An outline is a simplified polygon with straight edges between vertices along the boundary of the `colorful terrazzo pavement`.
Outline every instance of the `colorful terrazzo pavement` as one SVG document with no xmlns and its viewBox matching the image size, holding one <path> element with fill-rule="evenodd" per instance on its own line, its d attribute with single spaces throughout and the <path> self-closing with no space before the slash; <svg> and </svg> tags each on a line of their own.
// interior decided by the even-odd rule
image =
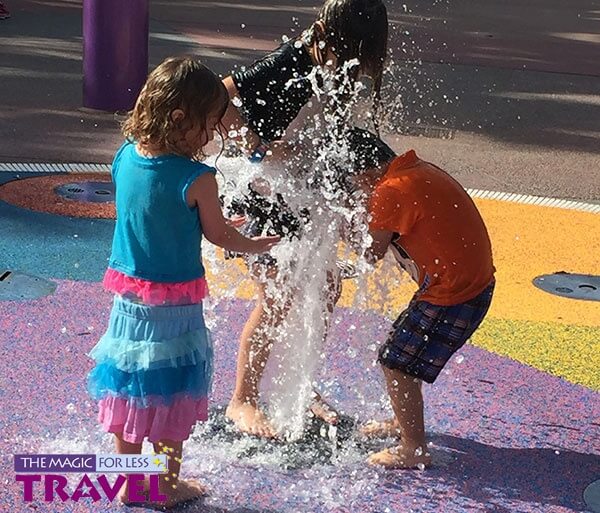
<svg viewBox="0 0 600 513">
<path fill-rule="evenodd" d="M 533 208 L 522 221 L 517 212 L 523 205 L 481 201 L 480 205 L 494 239 L 499 283 L 493 311 L 470 346 L 451 362 L 434 386 L 426 388 L 427 420 L 435 466 L 426 472 L 388 472 L 364 466 L 364 458 L 375 446 L 348 434 L 307 441 L 294 448 L 216 433 L 218 415 L 186 445 L 185 474 L 207 481 L 212 491 L 207 499 L 184 510 L 202 512 L 332 512 L 587 512 L 582 493 L 588 484 L 600 477 L 600 407 L 598 399 L 598 346 L 600 319 L 597 304 L 551 297 L 530 286 L 531 276 L 562 269 L 600 274 L 589 235 L 598 232 L 600 217 L 555 209 L 539 211 Z M 0 510 L 53 512 L 116 511 L 121 507 L 104 503 L 23 503 L 12 469 L 13 453 L 111 453 L 110 438 L 102 434 L 95 423 L 95 407 L 85 395 L 84 380 L 90 364 L 85 355 L 106 325 L 111 298 L 99 285 L 110 248 L 112 221 L 58 216 L 29 211 L 0 201 L 0 250 L 7 268 L 57 280 L 56 293 L 36 301 L 0 302 L 0 393 L 3 403 L 0 425 L 2 432 L 0 465 L 4 492 L 0 500 Z M 356 298 L 349 282 L 343 304 L 335 314 L 322 380 L 324 393 L 347 415 L 359 420 L 385 415 L 385 397 L 378 369 L 374 364 L 376 346 L 384 337 L 390 321 L 377 310 L 348 307 Z M 243 286 L 235 299 L 217 301 L 208 317 L 215 320 L 217 378 L 213 396 L 214 412 L 227 401 L 233 383 L 237 338 L 250 308 L 248 288 Z M 563 253 L 560 244 L 550 245 L 544 236 L 557 233 L 572 218 L 569 253 Z M 409 289 L 399 291 L 392 308 L 400 307 Z M 231 278 L 213 277 L 214 293 Z M 309 458 L 316 448 L 327 461 Z"/>
</svg>

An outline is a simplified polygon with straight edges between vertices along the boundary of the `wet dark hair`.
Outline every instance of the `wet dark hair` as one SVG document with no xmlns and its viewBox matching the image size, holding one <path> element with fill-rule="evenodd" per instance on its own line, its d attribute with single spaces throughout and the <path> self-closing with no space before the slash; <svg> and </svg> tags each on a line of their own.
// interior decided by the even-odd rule
<svg viewBox="0 0 600 513">
<path fill-rule="evenodd" d="M 356 175 L 373 168 L 378 167 L 389 162 L 394 159 L 397 155 L 380 137 L 366 130 L 354 127 L 349 130 L 347 137 L 350 150 L 353 157 L 350 173 Z"/>
<path fill-rule="evenodd" d="M 374 96 L 379 97 L 385 60 L 387 51 L 388 25 L 387 10 L 382 0 L 326 0 L 319 13 L 315 22 L 307 31 L 308 44 L 318 45 L 322 40 L 327 46 L 321 50 L 331 49 L 338 59 L 338 67 L 355 58 L 360 61 L 360 68 L 354 71 L 354 79 L 360 72 L 372 76 Z M 318 22 L 322 22 L 325 28 L 324 32 Z"/>
<path fill-rule="evenodd" d="M 194 57 L 169 57 L 150 73 L 133 109 L 122 127 L 122 132 L 127 139 L 145 144 L 154 144 L 165 147 L 171 152 L 179 154 L 179 150 L 172 141 L 171 136 L 174 131 L 181 128 L 182 122 L 187 126 L 201 126 L 206 128 L 208 117 L 212 114 L 216 114 L 220 120 L 227 109 L 229 98 L 227 91 L 219 78 L 207 67 Z M 177 123 L 173 121 L 171 114 L 175 109 L 182 109 L 185 114 L 184 121 Z M 186 156 L 194 158 L 202 158 L 201 150 L 199 155 Z"/>
<path fill-rule="evenodd" d="M 396 152 L 376 134 L 358 127 L 351 127 L 345 134 L 345 139 L 349 153 L 349 158 L 338 161 L 329 161 L 329 173 L 326 180 L 322 169 L 317 170 L 314 179 L 314 183 L 331 191 L 343 191 L 350 194 L 356 188 L 350 179 L 374 168 L 381 168 L 389 163 L 397 157 Z M 332 133 L 327 137 L 333 137 Z"/>
</svg>

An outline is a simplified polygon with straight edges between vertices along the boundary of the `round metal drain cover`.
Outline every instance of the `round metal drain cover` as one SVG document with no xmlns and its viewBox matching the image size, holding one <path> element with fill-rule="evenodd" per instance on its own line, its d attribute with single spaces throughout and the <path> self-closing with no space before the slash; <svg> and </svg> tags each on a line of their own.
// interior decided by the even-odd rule
<svg viewBox="0 0 600 513">
<path fill-rule="evenodd" d="M 0 271 L 0 301 L 13 301 L 37 299 L 52 294 L 56 288 L 56 284 L 42 278 L 17 272 L 7 271 Z"/>
<path fill-rule="evenodd" d="M 576 299 L 600 301 L 600 276 L 577 274 L 562 272 L 552 274 L 539 276 L 533 280 L 533 284 L 540 289 L 555 295 Z"/>
<path fill-rule="evenodd" d="M 101 203 L 114 202 L 115 198 L 115 189 L 113 183 L 107 182 L 86 181 L 66 184 L 56 187 L 55 192 L 59 195 L 68 199 L 84 202 Z"/>
<path fill-rule="evenodd" d="M 600 480 L 591 483 L 585 490 L 583 495 L 584 501 L 586 505 L 591 511 L 595 512 L 600 513 Z"/>
</svg>

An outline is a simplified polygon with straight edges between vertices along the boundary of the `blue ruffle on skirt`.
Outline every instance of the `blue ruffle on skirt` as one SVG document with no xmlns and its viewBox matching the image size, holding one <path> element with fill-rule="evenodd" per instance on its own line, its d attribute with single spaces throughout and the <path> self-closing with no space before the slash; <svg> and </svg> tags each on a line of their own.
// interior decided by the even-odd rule
<svg viewBox="0 0 600 513">
<path fill-rule="evenodd" d="M 184 395 L 196 398 L 207 397 L 211 387 L 213 371 L 213 349 L 209 331 L 205 326 L 201 304 L 180 306 L 151 306 L 137 304 L 115 297 L 107 332 L 90 352 L 89 356 L 96 361 L 96 365 L 88 375 L 88 391 L 96 401 L 108 395 L 126 398 L 139 407 L 170 404 L 176 398 Z"/>
</svg>

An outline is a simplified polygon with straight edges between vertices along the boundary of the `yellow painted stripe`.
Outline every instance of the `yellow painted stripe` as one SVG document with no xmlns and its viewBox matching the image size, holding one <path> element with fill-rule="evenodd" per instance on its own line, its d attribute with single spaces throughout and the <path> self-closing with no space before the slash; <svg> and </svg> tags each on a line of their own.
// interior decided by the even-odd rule
<svg viewBox="0 0 600 513">
<path fill-rule="evenodd" d="M 576 273 L 600 275 L 600 215 L 557 208 L 536 206 L 489 200 L 475 199 L 486 222 L 493 245 L 498 284 L 494 302 L 490 314 L 503 319 L 551 322 L 588 326 L 600 326 L 600 302 L 575 300 L 552 295 L 535 288 L 531 282 L 536 276 L 561 271 Z"/>
<path fill-rule="evenodd" d="M 495 319 L 490 317 L 486 319 L 479 329 L 474 335 L 471 342 L 477 346 L 513 359 L 553 375 L 564 378 L 573 383 L 579 384 L 600 391 L 600 328 L 580 326 L 569 326 L 562 324 L 545 322 L 517 321 Z"/>
</svg>

